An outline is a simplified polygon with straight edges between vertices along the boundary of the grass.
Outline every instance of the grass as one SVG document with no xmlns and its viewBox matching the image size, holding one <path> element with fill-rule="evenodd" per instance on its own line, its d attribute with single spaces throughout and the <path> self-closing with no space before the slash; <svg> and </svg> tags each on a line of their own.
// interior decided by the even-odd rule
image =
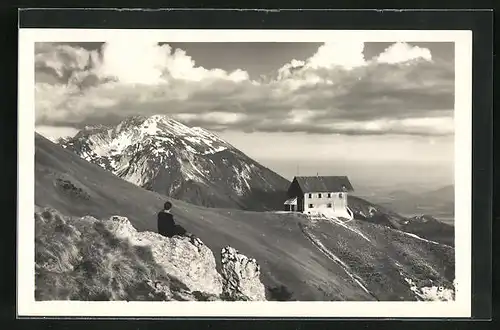
<svg viewBox="0 0 500 330">
<path fill-rule="evenodd" d="M 320 252 L 300 231 L 297 223 L 305 221 L 300 215 L 198 207 L 181 201 L 173 200 L 173 212 L 176 222 L 201 239 L 214 253 L 229 245 L 249 257 L 255 258 L 261 267 L 261 280 L 268 290 L 268 299 L 309 301 L 318 300 L 365 300 L 370 299 L 338 266 Z M 126 292 L 137 285 L 143 288 L 145 281 L 157 281 L 172 289 L 172 295 L 177 291 L 179 299 L 185 296 L 180 288 L 176 289 L 172 279 L 166 278 L 151 262 L 151 251 L 136 250 L 108 236 L 104 230 L 87 218 L 80 225 L 65 218 L 61 220 L 52 219 L 46 233 L 36 239 L 41 252 L 47 250 L 38 260 L 38 296 L 63 297 L 88 296 L 134 298 Z M 138 231 L 156 231 L 156 214 L 168 197 L 143 189 L 121 179 L 114 175 L 41 137 L 37 137 L 35 159 L 35 201 L 37 205 L 52 207 L 67 215 L 82 217 L 88 215 L 103 219 L 117 214 L 127 217 Z M 394 230 L 370 223 L 372 220 L 353 222 L 376 243 L 371 244 L 357 235 L 338 226 L 327 225 L 315 236 L 326 235 L 323 242 L 327 247 L 359 266 L 354 270 L 364 277 L 372 273 L 373 290 L 379 285 L 378 293 L 387 299 L 398 299 L 398 290 L 407 290 L 408 286 L 392 269 L 388 274 L 377 263 L 385 258 L 405 259 L 398 250 L 406 252 L 411 258 L 435 265 L 443 264 L 439 269 L 441 275 L 447 267 L 446 277 L 452 277 L 453 263 L 446 260 L 453 251 L 417 242 L 413 238 L 396 234 Z M 71 193 L 57 187 L 55 183 L 59 177 L 88 193 L 89 199 L 75 199 Z M 107 281 L 94 279 L 85 286 L 93 289 L 85 289 L 83 284 L 73 283 L 71 278 L 95 273 L 108 277 Z M 357 211 L 369 212 L 368 202 L 348 198 L 357 202 Z M 400 222 L 403 218 L 391 213 L 386 219 L 374 219 L 382 222 Z M 115 258 L 122 258 L 124 275 L 116 274 Z M 91 262 L 75 270 L 76 266 L 82 263 L 83 253 L 92 254 L 85 258 Z M 52 254 L 56 257 L 49 267 L 40 267 Z M 83 240 L 94 242 L 92 247 L 82 248 Z M 110 293 L 106 288 L 113 280 L 117 282 Z M 408 273 L 422 271 L 421 267 L 408 268 Z M 60 292 L 50 292 L 51 281 Z M 392 282 L 394 293 L 385 294 Z M 214 254 L 220 267 L 220 252 Z M 150 285 L 146 283 L 145 295 L 149 295 Z M 49 235 L 59 235 L 52 242 Z M 57 220 L 62 226 L 55 230 Z M 362 253 L 362 263 L 356 258 Z M 37 222 L 50 220 L 38 218 Z M 103 265 L 95 264 L 102 261 L 94 258 L 102 259 Z M 78 235 L 88 232 L 84 238 Z M 114 254 L 124 254 L 119 257 Z"/>
<path fill-rule="evenodd" d="M 454 248 L 445 245 L 432 243 L 410 237 L 399 231 L 380 225 L 358 220 L 353 220 L 346 225 L 361 232 L 370 240 L 366 240 L 354 232 L 337 225 L 323 221 L 307 225 L 307 230 L 312 232 L 330 251 L 348 265 L 353 273 L 361 278 L 370 291 L 380 300 L 388 301 L 407 300 L 416 300 L 415 295 L 404 278 L 411 279 L 418 287 L 427 286 L 442 286 L 448 289 L 452 289 L 455 276 L 454 269 Z"/>
<path fill-rule="evenodd" d="M 199 292 L 195 294 L 190 292 L 186 286 L 179 280 L 165 273 L 161 267 L 155 263 L 149 247 L 131 245 L 127 240 L 118 239 L 106 229 L 103 223 L 91 217 L 86 217 L 75 220 L 61 215 L 57 211 L 47 209 L 35 214 L 35 228 L 36 232 L 35 245 L 35 267 L 36 271 L 35 286 L 35 300 L 90 300 L 94 301 L 107 300 L 191 300 L 208 299 L 209 295 Z"/>
</svg>

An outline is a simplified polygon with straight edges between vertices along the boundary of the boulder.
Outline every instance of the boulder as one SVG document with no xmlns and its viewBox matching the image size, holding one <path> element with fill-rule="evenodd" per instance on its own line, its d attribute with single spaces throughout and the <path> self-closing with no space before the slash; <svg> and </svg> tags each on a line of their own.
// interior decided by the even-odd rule
<svg viewBox="0 0 500 330">
<path fill-rule="evenodd" d="M 127 238 L 132 245 L 149 246 L 154 259 L 157 264 L 163 268 L 166 273 L 176 278 L 187 286 L 192 291 L 199 291 L 211 294 L 218 295 L 222 294 L 222 280 L 220 275 L 216 269 L 216 262 L 212 252 L 200 239 L 180 236 L 176 236 L 169 238 L 153 232 L 138 232 L 126 217 L 114 216 L 104 221 L 107 229 L 119 238 Z"/>
<path fill-rule="evenodd" d="M 265 292 L 265 288 L 260 279 L 260 268 L 255 259 L 251 258 L 239 253 L 237 250 L 229 246 L 222 248 L 221 254 L 222 270 L 223 292 L 223 296 L 230 300 L 242 300 L 259 301 L 266 300 Z"/>
</svg>

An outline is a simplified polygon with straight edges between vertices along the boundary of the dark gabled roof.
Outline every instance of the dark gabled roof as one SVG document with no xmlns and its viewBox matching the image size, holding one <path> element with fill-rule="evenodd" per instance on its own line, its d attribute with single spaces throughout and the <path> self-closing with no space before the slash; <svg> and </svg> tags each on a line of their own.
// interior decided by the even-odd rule
<svg viewBox="0 0 500 330">
<path fill-rule="evenodd" d="M 347 176 L 298 176 L 300 177 L 295 177 L 301 189 L 304 193 L 311 192 L 334 192 L 349 191 L 353 191 L 354 189 L 349 180 Z"/>
</svg>

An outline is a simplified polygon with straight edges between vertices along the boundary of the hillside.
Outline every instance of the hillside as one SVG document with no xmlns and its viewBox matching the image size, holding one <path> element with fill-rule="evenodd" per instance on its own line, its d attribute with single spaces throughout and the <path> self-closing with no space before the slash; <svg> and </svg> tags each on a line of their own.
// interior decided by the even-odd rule
<svg viewBox="0 0 500 330">
<path fill-rule="evenodd" d="M 427 239 L 451 246 L 454 246 L 454 226 L 444 223 L 429 215 L 419 215 L 411 217 L 405 217 L 384 207 L 367 201 L 361 198 L 354 196 L 349 196 L 348 201 L 349 207 L 353 210 L 355 219 L 371 223 L 375 223 L 395 229 L 411 233 Z"/>
<path fill-rule="evenodd" d="M 438 219 L 442 219 L 453 223 L 454 215 L 455 200 L 454 196 L 455 190 L 453 185 L 449 185 L 440 188 L 431 190 L 424 192 L 410 192 L 403 190 L 398 190 L 388 194 L 385 201 L 381 204 L 399 213 L 407 215 L 429 214 Z"/>
<path fill-rule="evenodd" d="M 269 212 L 256 212 L 202 207 L 173 199 L 173 213 L 179 223 L 200 238 L 211 251 L 219 251 L 228 244 L 250 258 L 255 258 L 261 267 L 260 279 L 265 285 L 268 299 L 283 300 L 412 300 L 431 299 L 423 294 L 440 285 L 447 289 L 452 288 L 454 256 L 453 248 L 425 240 L 387 227 L 356 220 L 347 224 L 324 221 L 312 224 L 307 218 L 296 214 Z M 137 231 L 156 231 L 156 214 L 167 197 L 154 192 L 146 190 L 128 182 L 60 147 L 36 134 L 35 145 L 35 202 L 37 206 L 55 208 L 64 215 L 75 217 L 91 216 L 103 220 L 113 215 L 127 216 Z M 214 252 L 217 268 L 221 269 L 221 256 Z"/>
<path fill-rule="evenodd" d="M 88 127 L 79 132 L 75 137 L 61 140 L 60 144 L 65 148 L 74 152 L 81 157 L 110 171 L 123 179 L 149 190 L 194 204 L 208 207 L 233 208 L 252 210 L 272 210 L 279 209 L 288 185 L 288 181 L 250 158 L 227 142 L 210 132 L 198 127 L 189 127 L 166 116 L 156 115 L 150 117 L 140 116 L 129 117 L 116 126 L 106 126 Z"/>
</svg>

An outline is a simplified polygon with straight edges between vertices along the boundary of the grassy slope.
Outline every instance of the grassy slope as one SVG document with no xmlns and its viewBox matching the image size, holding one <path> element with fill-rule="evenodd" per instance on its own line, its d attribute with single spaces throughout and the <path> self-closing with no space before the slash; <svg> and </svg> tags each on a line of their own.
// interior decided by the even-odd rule
<svg viewBox="0 0 500 330">
<path fill-rule="evenodd" d="M 261 266 L 261 278 L 267 288 L 276 288 L 284 285 L 292 294 L 292 299 L 303 300 L 372 300 L 372 295 L 364 291 L 341 267 L 322 252 L 300 231 L 299 224 L 305 220 L 298 215 L 267 212 L 254 212 L 225 209 L 209 209 L 174 200 L 174 214 L 178 222 L 203 240 L 212 250 L 218 260 L 220 250 L 223 246 L 230 245 L 250 257 L 256 258 Z M 36 179 L 35 200 L 37 205 L 53 207 L 65 214 L 79 216 L 90 215 L 101 218 L 116 214 L 127 216 L 138 230 L 156 230 L 156 214 L 166 198 L 133 185 L 57 146 L 42 137 L 36 136 Z M 396 248 L 424 262 L 426 271 L 438 267 L 442 258 L 448 260 L 449 251 L 438 251 L 432 246 L 411 238 L 405 241 L 403 234 L 397 234 L 397 244 L 388 246 L 383 237 L 391 229 L 367 223 L 360 229 L 378 237 L 375 244 L 367 241 L 358 235 L 352 235 L 352 231 L 337 224 L 324 224 L 320 235 L 328 249 L 348 260 L 354 260 L 361 277 L 369 270 L 379 275 L 378 281 L 367 281 L 370 291 L 376 292 L 379 300 L 408 299 L 411 295 L 401 276 L 394 275 L 394 266 L 386 272 L 374 268 L 376 259 Z M 56 184 L 58 178 L 62 178 L 77 186 L 72 193 Z M 386 291 L 394 281 L 399 284 L 394 287 L 395 292 Z"/>
<path fill-rule="evenodd" d="M 406 233 L 363 221 L 354 220 L 344 224 L 349 230 L 344 230 L 337 225 L 326 222 L 309 223 L 305 226 L 307 231 L 311 232 L 326 248 L 349 266 L 351 270 L 379 300 L 411 300 L 414 295 L 406 283 L 405 278 L 411 279 L 418 287 L 427 286 L 441 286 L 452 289 L 452 283 L 455 277 L 454 268 L 454 249 L 446 245 L 436 244 L 420 239 L 408 236 Z M 359 233 L 363 234 L 363 238 Z"/>
<path fill-rule="evenodd" d="M 230 245 L 246 255 L 257 259 L 261 266 L 262 280 L 268 288 L 284 285 L 293 293 L 292 299 L 308 300 L 331 299 L 372 299 L 334 264 L 313 246 L 301 233 L 297 226 L 298 216 L 270 213 L 259 213 L 225 209 L 209 209 L 192 205 L 181 201 L 174 201 L 174 214 L 177 221 L 189 231 L 200 237 L 214 252 L 217 259 L 223 246 Z M 36 146 L 35 163 L 35 203 L 39 206 L 51 206 L 66 215 L 79 216 L 89 215 L 102 218 L 117 214 L 128 217 L 138 230 L 149 230 L 156 231 L 156 213 L 165 201 L 165 197 L 138 187 L 119 178 L 97 166 L 37 135 L 35 142 Z M 56 184 L 59 177 L 71 182 L 82 192 L 72 193 Z"/>
</svg>

